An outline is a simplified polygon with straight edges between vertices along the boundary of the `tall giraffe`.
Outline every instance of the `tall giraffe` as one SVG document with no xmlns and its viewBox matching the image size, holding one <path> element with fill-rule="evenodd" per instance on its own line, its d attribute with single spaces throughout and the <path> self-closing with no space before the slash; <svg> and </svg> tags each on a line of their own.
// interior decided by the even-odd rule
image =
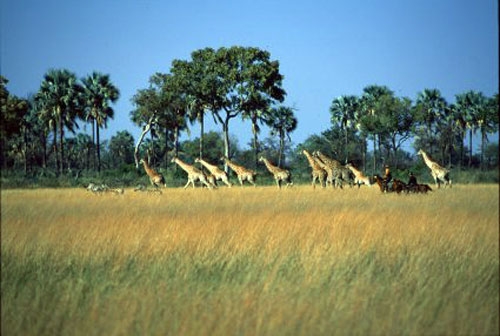
<svg viewBox="0 0 500 336">
<path fill-rule="evenodd" d="M 343 174 L 342 169 L 343 168 L 340 162 L 334 159 L 330 158 L 318 151 L 313 152 L 313 156 L 318 159 L 318 163 L 326 170 L 328 174 L 327 181 L 332 184 L 332 186 L 343 188 L 342 183 Z"/>
<path fill-rule="evenodd" d="M 259 161 L 264 163 L 271 174 L 273 174 L 275 180 L 279 189 L 281 188 L 281 184 L 284 180 L 287 184 L 286 187 L 292 186 L 293 184 L 292 180 L 291 179 L 291 174 L 288 170 L 277 167 L 272 164 L 265 158 L 261 156 L 259 159 Z"/>
<path fill-rule="evenodd" d="M 315 188 L 316 182 L 317 179 L 318 181 L 322 187 L 325 187 L 325 180 L 327 173 L 321 166 L 317 161 L 308 151 L 304 149 L 303 153 L 306 157 L 312 170 L 312 184 L 313 188 Z"/>
<path fill-rule="evenodd" d="M 190 183 L 191 183 L 193 188 L 195 188 L 195 182 L 198 181 L 202 182 L 205 185 L 210 189 L 212 189 L 212 185 L 208 182 L 206 175 L 201 171 L 195 167 L 186 163 L 182 161 L 178 158 L 174 156 L 170 162 L 175 163 L 181 167 L 188 175 L 188 180 L 185 186 L 184 187 L 185 190 Z"/>
<path fill-rule="evenodd" d="M 425 163 L 429 168 L 431 170 L 431 174 L 438 188 L 440 188 L 441 181 L 446 186 L 447 185 L 452 186 L 452 182 L 449 175 L 450 171 L 447 169 L 441 166 L 437 163 L 431 160 L 429 156 L 421 148 L 416 155 L 422 155 Z"/>
<path fill-rule="evenodd" d="M 350 163 L 349 163 L 344 166 L 347 168 L 355 175 L 354 184 L 357 184 L 359 189 L 361 184 L 364 184 L 368 186 L 372 186 L 372 184 L 369 178 L 364 175 L 361 171 L 357 169 Z"/>
<path fill-rule="evenodd" d="M 255 181 L 255 177 L 257 173 L 254 171 L 238 165 L 231 161 L 226 157 L 222 157 L 221 160 L 223 161 L 236 173 L 241 186 L 243 186 L 243 182 L 246 181 L 250 183 L 255 187 L 256 186 Z"/>
<path fill-rule="evenodd" d="M 214 177 L 214 181 L 220 180 L 225 183 L 229 188 L 233 185 L 229 182 L 228 178 L 227 173 L 216 166 L 211 164 L 200 158 L 196 158 L 194 162 L 202 164 Z"/>
<path fill-rule="evenodd" d="M 157 172 L 149 166 L 145 159 L 141 159 L 139 163 L 142 164 L 146 173 L 149 177 L 151 183 L 153 187 L 158 188 L 162 185 L 166 188 L 166 183 L 163 175 Z"/>
</svg>

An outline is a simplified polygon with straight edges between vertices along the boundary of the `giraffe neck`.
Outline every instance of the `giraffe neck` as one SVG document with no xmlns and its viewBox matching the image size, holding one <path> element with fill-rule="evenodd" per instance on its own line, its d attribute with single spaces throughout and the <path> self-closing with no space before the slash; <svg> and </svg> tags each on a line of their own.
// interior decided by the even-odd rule
<svg viewBox="0 0 500 336">
<path fill-rule="evenodd" d="M 218 168 L 201 159 L 198 161 L 204 166 L 212 173 L 217 172 Z"/>
<path fill-rule="evenodd" d="M 237 166 L 229 160 L 227 158 L 225 161 L 228 166 L 235 171 L 238 172 L 241 170 L 239 166 Z"/>
<path fill-rule="evenodd" d="M 270 172 L 271 171 L 273 173 L 277 171 L 278 171 L 277 167 L 273 166 L 267 159 L 263 158 L 264 163 Z"/>
<path fill-rule="evenodd" d="M 304 153 L 309 163 L 313 168 L 317 167 L 317 163 L 316 162 L 310 154 L 306 151 L 304 151 Z"/>
<path fill-rule="evenodd" d="M 144 162 L 143 160 L 143 165 L 146 172 L 148 176 L 153 177 L 156 175 L 156 172 L 151 168 L 150 167 L 145 160 Z"/>
<path fill-rule="evenodd" d="M 179 159 L 177 157 L 176 161 L 179 166 L 185 171 L 189 173 L 192 171 L 192 167 L 189 165 L 185 163 Z"/>
<path fill-rule="evenodd" d="M 333 163 L 331 159 L 327 157 L 323 154 L 322 153 L 318 153 L 318 155 L 323 162 L 331 164 Z"/>
<path fill-rule="evenodd" d="M 422 155 L 424 159 L 424 161 L 428 167 L 432 169 L 433 168 L 433 164 L 434 162 L 430 159 L 426 153 L 422 151 Z"/>
</svg>

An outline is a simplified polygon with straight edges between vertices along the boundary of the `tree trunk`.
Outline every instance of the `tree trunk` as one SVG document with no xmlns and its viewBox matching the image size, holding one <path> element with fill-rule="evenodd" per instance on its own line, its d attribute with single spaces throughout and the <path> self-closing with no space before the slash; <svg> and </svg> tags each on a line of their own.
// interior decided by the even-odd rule
<svg viewBox="0 0 500 336">
<path fill-rule="evenodd" d="M 146 125 L 143 126 L 143 129 L 134 149 L 134 157 L 136 169 L 139 169 L 139 160 L 140 162 L 139 155 L 139 148 L 144 138 L 144 137 L 150 130 L 154 121 L 155 115 L 156 114 L 153 114 L 148 121 Z"/>
<path fill-rule="evenodd" d="M 473 132 L 471 127 L 469 135 L 469 156 L 468 167 L 471 168 L 472 164 L 472 157 L 473 153 L 472 148 L 472 142 Z"/>
<path fill-rule="evenodd" d="M 168 167 L 168 151 L 169 147 L 168 146 L 169 130 L 166 126 L 165 128 L 165 150 L 163 156 L 164 164 L 164 168 L 167 169 Z M 177 127 L 174 128 L 177 129 Z"/>
<path fill-rule="evenodd" d="M 59 120 L 59 129 L 60 137 L 59 141 L 60 153 L 60 173 L 61 175 L 64 174 L 64 129 L 62 119 L 63 117 L 61 116 Z"/>
<path fill-rule="evenodd" d="M 373 138 L 373 169 L 374 175 L 377 170 L 376 169 L 376 164 L 377 158 L 376 152 L 377 154 L 376 147 L 376 136 L 374 133 Z"/>
<path fill-rule="evenodd" d="M 258 146 L 257 131 L 257 127 L 256 123 L 257 121 L 252 119 L 252 126 L 253 140 L 254 158 L 254 165 L 255 169 L 257 167 L 258 159 Z"/>
<path fill-rule="evenodd" d="M 92 123 L 92 144 L 91 148 L 92 162 L 92 168 L 95 172 L 96 168 L 96 149 L 95 134 L 95 130 L 97 121 L 94 119 L 93 118 L 91 125 Z"/>
<path fill-rule="evenodd" d="M 176 126 L 174 132 L 174 156 L 176 157 L 178 156 L 179 140 L 179 128 L 180 127 Z"/>
<path fill-rule="evenodd" d="M 348 146 L 348 136 L 347 132 L 348 132 L 347 128 L 344 128 L 345 134 L 345 148 L 344 146 L 345 153 L 345 162 L 347 165 L 349 155 Z"/>
<path fill-rule="evenodd" d="M 204 134 L 204 112 L 202 111 L 199 115 L 200 131 L 199 150 L 199 158 L 202 159 L 203 157 L 203 150 L 204 140 L 203 142 Z"/>
<path fill-rule="evenodd" d="M 97 158 L 97 170 L 99 174 L 101 170 L 100 147 L 100 134 L 99 127 L 97 124 L 96 131 L 96 140 Z"/>
<path fill-rule="evenodd" d="M 278 167 L 281 168 L 282 164 L 282 158 L 284 150 L 284 141 L 285 136 L 284 131 L 280 129 L 280 143 L 278 157 Z"/>
<path fill-rule="evenodd" d="M 224 149 L 225 157 L 229 158 L 230 156 L 230 144 L 228 128 L 229 118 L 228 119 L 227 117 L 222 126 L 223 126 L 224 145 Z M 226 164 L 225 167 L 225 172 L 228 173 L 228 168 Z"/>
<path fill-rule="evenodd" d="M 481 132 L 481 160 L 480 164 L 481 170 L 484 170 L 485 168 L 484 161 L 485 145 L 487 141 L 487 136 L 486 132 L 482 127 Z"/>
</svg>

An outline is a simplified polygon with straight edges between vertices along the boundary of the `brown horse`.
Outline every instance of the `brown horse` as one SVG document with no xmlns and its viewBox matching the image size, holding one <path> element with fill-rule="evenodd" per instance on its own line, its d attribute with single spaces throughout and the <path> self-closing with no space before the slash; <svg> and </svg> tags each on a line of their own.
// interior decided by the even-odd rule
<svg viewBox="0 0 500 336">
<path fill-rule="evenodd" d="M 394 179 L 393 181 L 392 188 L 392 192 L 397 192 L 395 193 L 399 194 L 403 191 L 407 194 L 409 190 L 407 184 L 398 179 Z"/>
<path fill-rule="evenodd" d="M 433 191 L 431 187 L 429 185 L 425 184 L 417 184 L 414 188 L 414 192 L 418 193 L 422 193 L 426 194 L 429 191 Z"/>
<path fill-rule="evenodd" d="M 387 186 L 386 182 L 385 181 L 382 177 L 377 174 L 373 176 L 373 179 L 379 187 L 382 193 L 391 191 Z"/>
</svg>

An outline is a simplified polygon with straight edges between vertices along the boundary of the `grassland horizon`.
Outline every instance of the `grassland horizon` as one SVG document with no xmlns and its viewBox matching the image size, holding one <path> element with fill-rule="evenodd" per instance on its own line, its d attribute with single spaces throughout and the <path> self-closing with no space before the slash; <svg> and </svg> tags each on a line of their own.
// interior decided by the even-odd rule
<svg viewBox="0 0 500 336">
<path fill-rule="evenodd" d="M 403 195 L 383 194 L 376 188 L 325 190 L 302 186 L 279 190 L 274 187 L 222 187 L 217 190 L 167 188 L 161 195 L 134 192 L 128 188 L 123 195 L 93 195 L 82 189 L 1 190 L 1 333 L 11 335 L 296 335 L 495 335 L 499 333 L 499 186 L 476 184 L 437 190 L 427 195 Z"/>
</svg>

